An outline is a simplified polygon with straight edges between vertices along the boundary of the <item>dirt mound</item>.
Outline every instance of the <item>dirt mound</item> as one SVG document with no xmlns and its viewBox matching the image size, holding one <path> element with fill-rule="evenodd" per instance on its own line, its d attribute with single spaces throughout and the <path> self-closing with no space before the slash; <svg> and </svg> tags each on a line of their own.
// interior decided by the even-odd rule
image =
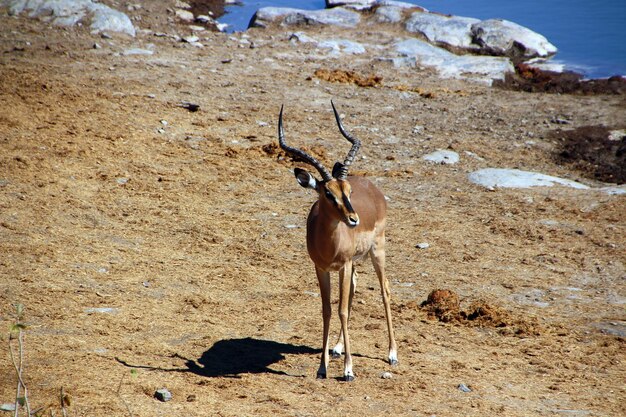
<svg viewBox="0 0 626 417">
<path fill-rule="evenodd" d="M 527 320 L 514 318 L 511 314 L 501 308 L 494 306 L 483 301 L 477 301 L 472 303 L 467 310 L 461 310 L 459 298 L 457 294 L 453 291 L 445 289 L 438 289 L 431 292 L 428 296 L 426 301 L 421 304 L 421 309 L 426 312 L 429 318 L 448 323 L 455 323 L 467 326 L 471 326 L 497 328 L 499 332 L 504 335 L 539 335 L 537 323 Z"/>
<path fill-rule="evenodd" d="M 363 76 L 353 71 L 339 70 L 318 69 L 314 73 L 315 77 L 327 81 L 332 82 L 352 84 L 362 87 L 378 87 L 382 86 L 383 77 L 376 75 Z"/>
<path fill-rule="evenodd" d="M 626 134 L 611 135 L 611 129 L 604 126 L 583 126 L 573 130 L 558 130 L 552 133 L 552 137 L 558 141 L 558 147 L 554 159 L 559 163 L 571 164 L 576 169 L 582 172 L 586 177 L 602 181 L 621 184 L 626 183 Z"/>
<path fill-rule="evenodd" d="M 532 92 L 538 92 L 574 94 L 626 94 L 626 79 L 620 76 L 614 76 L 607 79 L 583 80 L 583 75 L 572 72 L 556 72 L 543 70 L 526 64 L 520 63 L 515 66 L 516 74 L 507 74 L 503 81 L 498 80 L 494 81 L 494 86 L 509 90 Z"/>
</svg>

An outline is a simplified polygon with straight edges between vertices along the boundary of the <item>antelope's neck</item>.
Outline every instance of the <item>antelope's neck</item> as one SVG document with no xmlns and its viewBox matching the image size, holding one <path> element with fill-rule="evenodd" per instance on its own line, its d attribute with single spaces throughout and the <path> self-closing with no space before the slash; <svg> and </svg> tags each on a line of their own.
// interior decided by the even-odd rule
<svg viewBox="0 0 626 417">
<path fill-rule="evenodd" d="M 307 223 L 307 248 L 310 256 L 317 267 L 325 271 L 335 271 L 340 269 L 347 261 L 351 260 L 354 253 L 354 249 L 355 241 L 354 237 L 355 229 L 351 229 L 345 224 L 323 213 L 312 210 Z"/>
</svg>

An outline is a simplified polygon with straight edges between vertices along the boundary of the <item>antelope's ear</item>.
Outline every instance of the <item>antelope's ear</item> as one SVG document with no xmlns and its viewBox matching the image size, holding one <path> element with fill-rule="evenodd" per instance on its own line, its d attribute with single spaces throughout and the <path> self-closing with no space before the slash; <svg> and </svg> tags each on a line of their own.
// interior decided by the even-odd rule
<svg viewBox="0 0 626 417">
<path fill-rule="evenodd" d="M 317 190 L 318 186 L 318 182 L 315 177 L 313 177 L 308 171 L 299 168 L 295 168 L 294 171 L 295 176 L 298 182 L 302 187 Z"/>
<path fill-rule="evenodd" d="M 337 179 L 343 169 L 345 165 L 339 162 L 336 162 L 333 167 L 332 174 L 332 176 Z"/>
</svg>

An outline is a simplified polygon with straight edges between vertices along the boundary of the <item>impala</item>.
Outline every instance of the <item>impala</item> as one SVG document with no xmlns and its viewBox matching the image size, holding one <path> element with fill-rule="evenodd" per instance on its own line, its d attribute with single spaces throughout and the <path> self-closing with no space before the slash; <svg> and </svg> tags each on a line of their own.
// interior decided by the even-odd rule
<svg viewBox="0 0 626 417">
<path fill-rule="evenodd" d="M 339 271 L 339 306 L 338 311 L 341 324 L 341 330 L 338 341 L 333 350 L 333 357 L 339 357 L 345 347 L 343 376 L 345 381 L 354 380 L 348 323 L 356 282 L 355 262 L 369 254 L 380 283 L 388 331 L 389 343 L 388 360 L 391 365 L 397 365 L 397 348 L 392 325 L 389 284 L 385 274 L 385 241 L 386 201 L 384 196 L 375 185 L 365 178 L 356 176 L 348 176 L 348 171 L 361 145 L 360 141 L 345 131 L 336 108 L 331 100 L 334 115 L 340 132 L 352 145 L 343 163 L 336 162 L 331 174 L 317 159 L 301 150 L 288 146 L 285 141 L 283 126 L 283 106 L 280 110 L 278 128 L 279 143 L 282 149 L 312 166 L 318 171 L 322 178 L 318 179 L 304 169 L 294 168 L 295 177 L 302 187 L 315 190 L 318 194 L 318 199 L 313 205 L 308 215 L 306 240 L 308 253 L 314 264 L 321 292 L 323 324 L 323 351 L 317 377 L 326 379 L 329 360 L 329 333 L 331 313 L 331 272 Z"/>
</svg>

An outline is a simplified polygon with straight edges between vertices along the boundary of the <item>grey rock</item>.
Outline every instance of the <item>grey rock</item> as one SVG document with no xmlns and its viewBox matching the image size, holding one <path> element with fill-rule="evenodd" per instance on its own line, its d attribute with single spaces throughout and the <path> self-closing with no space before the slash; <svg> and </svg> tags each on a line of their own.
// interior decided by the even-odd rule
<svg viewBox="0 0 626 417">
<path fill-rule="evenodd" d="M 166 402 L 171 400 L 172 399 L 172 395 L 170 391 L 165 388 L 161 388 L 161 389 L 156 390 L 155 395 L 154 393 L 155 398 L 159 400 L 159 401 Z"/>
<path fill-rule="evenodd" d="M 360 14 L 340 7 L 330 9 L 318 10 L 305 10 L 292 8 L 270 7 L 263 7 L 257 11 L 251 20 L 250 27 L 266 27 L 272 23 L 277 23 L 283 25 L 303 24 L 316 25 L 333 25 L 343 27 L 355 27 L 360 21 Z"/>
<path fill-rule="evenodd" d="M 425 242 L 421 242 L 423 243 L 418 243 L 416 246 L 416 248 L 421 249 L 426 249 L 430 247 L 429 243 Z"/>
<path fill-rule="evenodd" d="M 468 17 L 452 16 L 450 17 L 432 13 L 414 12 L 407 21 L 405 25 L 406 30 L 413 33 L 419 33 L 425 36 L 430 42 L 437 43 L 442 43 L 457 47 L 468 49 L 477 48 L 472 42 L 472 25 L 480 22 L 480 20 Z"/>
<path fill-rule="evenodd" d="M 468 55 L 456 55 L 442 48 L 437 47 L 423 41 L 414 38 L 400 41 L 396 43 L 396 52 L 402 57 L 393 61 L 397 65 L 413 65 L 418 64 L 436 69 L 442 78 L 462 78 L 481 82 L 490 85 L 494 79 L 504 79 L 506 72 L 514 72 L 513 66 L 508 58 L 500 57 L 491 57 Z"/>
<path fill-rule="evenodd" d="M 384 372 L 380 375 L 382 379 L 391 379 L 393 378 L 393 374 L 390 372 Z"/>
<path fill-rule="evenodd" d="M 538 57 L 546 57 L 554 55 L 558 49 L 543 36 L 527 28 L 510 21 L 497 19 L 489 19 L 472 25 L 472 36 L 475 43 L 494 54 L 527 59 Z"/>
</svg>

